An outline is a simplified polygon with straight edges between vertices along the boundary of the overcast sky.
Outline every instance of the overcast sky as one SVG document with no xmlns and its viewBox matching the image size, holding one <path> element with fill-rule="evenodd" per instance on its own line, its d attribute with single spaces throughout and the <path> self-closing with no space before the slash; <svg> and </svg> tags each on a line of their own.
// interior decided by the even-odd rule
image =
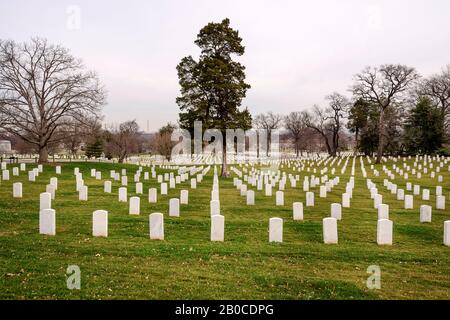
<svg viewBox="0 0 450 320">
<path fill-rule="evenodd" d="M 301 110 L 315 104 L 325 104 L 324 96 L 334 91 L 338 91 L 349 96 L 348 88 L 352 82 L 352 76 L 366 66 L 387 63 L 401 63 L 415 67 L 424 76 L 439 72 L 444 65 L 450 63 L 450 0 L 392 0 L 386 1 L 372 0 L 266 1 L 257 0 L 219 1 L 210 0 L 134 1 L 49 1 L 0 0 L 0 38 L 24 41 L 33 36 L 46 37 L 50 42 L 64 45 L 76 56 L 82 59 L 87 67 L 96 71 L 108 91 L 108 105 L 104 108 L 105 122 L 110 123 L 136 119 L 143 130 L 147 131 L 147 122 L 151 132 L 168 121 L 176 122 L 179 108 L 174 101 L 179 92 L 176 66 L 182 57 L 189 55 L 198 56 L 199 51 L 193 42 L 202 26 L 212 21 L 219 22 L 226 17 L 230 18 L 232 27 L 239 30 L 247 52 L 238 60 L 246 66 L 247 80 L 252 87 L 243 103 L 253 113 L 272 111 L 282 113 Z"/>
</svg>

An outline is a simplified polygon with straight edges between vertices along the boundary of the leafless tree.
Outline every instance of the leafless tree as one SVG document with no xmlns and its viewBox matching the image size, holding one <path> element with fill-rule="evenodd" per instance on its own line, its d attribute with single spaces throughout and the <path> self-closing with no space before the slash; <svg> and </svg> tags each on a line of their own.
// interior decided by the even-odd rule
<svg viewBox="0 0 450 320">
<path fill-rule="evenodd" d="M 152 146 L 155 151 L 159 154 L 163 156 L 168 160 L 171 161 L 172 150 L 174 146 L 178 143 L 171 140 L 171 136 L 173 132 L 177 127 L 169 122 L 168 124 L 160 128 L 158 132 L 153 135 L 152 140 Z"/>
<path fill-rule="evenodd" d="M 102 129 L 101 123 L 97 117 L 88 117 L 88 118 L 69 121 L 60 127 L 57 133 L 62 135 L 61 141 L 65 149 L 73 156 L 75 156 L 81 148 L 82 144 L 93 140 L 97 138 L 103 134 Z"/>
<path fill-rule="evenodd" d="M 300 112 L 291 112 L 290 114 L 286 116 L 284 121 L 285 123 L 285 128 L 289 131 L 294 143 L 294 144 L 296 155 L 298 158 L 300 152 L 301 146 L 301 140 L 306 128 L 303 117 L 303 114 Z"/>
<path fill-rule="evenodd" d="M 325 110 L 314 104 L 312 112 L 308 111 L 303 111 L 302 116 L 305 126 L 313 130 L 322 137 L 326 147 L 328 154 L 333 155 L 331 144 L 329 138 L 329 124 L 328 122 L 329 116 Z"/>
<path fill-rule="evenodd" d="M 450 65 L 443 68 L 441 73 L 432 76 L 423 80 L 418 87 L 419 94 L 427 96 L 432 100 L 434 104 L 440 108 L 441 114 L 445 122 L 445 126 L 448 132 L 450 128 Z"/>
<path fill-rule="evenodd" d="M 106 130 L 105 135 L 107 144 L 106 147 L 107 153 L 117 157 L 120 164 L 131 154 L 139 150 L 139 127 L 135 120 L 123 122 L 118 126 L 110 126 L 110 128 Z"/>
<path fill-rule="evenodd" d="M 80 60 L 73 57 L 68 50 L 62 47 L 48 44 L 45 39 L 33 39 L 28 43 L 17 43 L 13 41 L 0 41 L 0 114 L 6 121 L 4 125 L 5 130 L 36 146 L 39 153 L 39 162 L 48 162 L 48 145 L 57 143 L 61 136 L 56 134 L 60 128 L 72 121 L 76 121 L 88 115 L 96 115 L 105 101 L 105 93 L 99 82 L 95 73 L 86 71 Z"/>
<path fill-rule="evenodd" d="M 262 129 L 266 131 L 267 137 L 266 156 L 270 155 L 269 154 L 271 142 L 271 136 L 273 131 L 280 128 L 283 123 L 283 116 L 275 113 L 269 112 L 265 114 L 258 114 L 253 121 L 253 125 L 258 129 Z M 258 157 L 259 155 L 259 148 L 258 149 Z M 258 145 L 259 146 L 259 142 Z"/>
<path fill-rule="evenodd" d="M 328 121 L 327 129 L 328 129 L 331 136 L 332 155 L 336 155 L 340 144 L 340 135 L 343 126 L 342 121 L 347 113 L 350 106 L 350 101 L 344 96 L 336 92 L 334 92 L 326 97 L 327 100 L 329 100 L 329 106 L 326 110 Z"/>
<path fill-rule="evenodd" d="M 378 68 L 368 67 L 354 77 L 355 82 L 352 88 L 352 92 L 356 97 L 373 104 L 377 107 L 379 113 L 378 126 L 378 146 L 376 163 L 380 163 L 382 158 L 385 145 L 385 113 L 387 108 L 396 108 L 404 101 L 406 92 L 419 77 L 414 68 L 412 68 L 402 65 L 396 65 L 389 64 L 382 65 Z"/>
</svg>

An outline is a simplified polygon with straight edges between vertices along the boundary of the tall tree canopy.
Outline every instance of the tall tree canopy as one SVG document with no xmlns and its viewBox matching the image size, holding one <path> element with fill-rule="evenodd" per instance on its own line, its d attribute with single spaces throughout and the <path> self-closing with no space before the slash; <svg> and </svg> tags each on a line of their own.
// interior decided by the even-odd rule
<svg viewBox="0 0 450 320">
<path fill-rule="evenodd" d="M 378 111 L 378 145 L 376 162 L 380 164 L 386 142 L 386 129 L 385 113 L 388 108 L 396 108 L 401 105 L 405 98 L 405 94 L 410 87 L 419 77 L 414 68 L 412 68 L 402 65 L 397 65 L 387 64 L 376 68 L 368 67 L 360 73 L 355 75 L 355 82 L 352 88 L 353 93 L 357 99 L 361 99 L 370 103 L 377 107 Z"/>
<path fill-rule="evenodd" d="M 105 100 L 105 93 L 98 80 L 96 74 L 85 70 L 80 60 L 73 57 L 68 50 L 62 47 L 49 44 L 44 39 L 33 39 L 28 43 L 17 43 L 13 41 L 0 41 L 0 118 L 4 120 L 2 125 L 5 130 L 20 137 L 29 143 L 35 146 L 39 153 L 39 162 L 48 162 L 48 145 L 58 143 L 65 138 L 65 134 L 57 134 L 62 127 L 67 126 L 74 121 L 81 121 L 88 116 L 97 115 Z"/>
<path fill-rule="evenodd" d="M 441 111 L 433 105 L 431 100 L 427 97 L 421 97 L 415 107 L 411 111 L 405 122 L 405 133 L 404 135 L 406 151 L 411 154 L 433 154 L 439 149 L 440 149 L 444 140 L 444 116 Z"/>
<path fill-rule="evenodd" d="M 225 19 L 220 23 L 209 23 L 199 31 L 195 44 L 202 50 L 198 62 L 191 56 L 183 58 L 177 67 L 179 82 L 181 89 L 181 94 L 175 101 L 180 106 L 179 123 L 181 128 L 193 131 L 195 121 L 201 121 L 204 129 L 220 129 L 224 135 L 226 129 L 236 129 L 240 128 L 244 130 L 251 128 L 251 116 L 247 108 L 240 110 L 241 102 L 250 86 L 245 81 L 245 67 L 238 62 L 232 60 L 232 55 L 241 56 L 244 52 L 244 46 L 237 30 L 231 29 L 229 19 Z M 227 175 L 226 156 L 226 139 L 223 138 L 222 175 Z"/>
</svg>

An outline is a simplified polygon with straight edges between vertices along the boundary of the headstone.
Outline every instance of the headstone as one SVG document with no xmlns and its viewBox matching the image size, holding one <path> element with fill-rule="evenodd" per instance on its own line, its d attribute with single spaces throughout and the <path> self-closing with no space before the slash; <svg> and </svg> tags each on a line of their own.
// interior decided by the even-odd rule
<svg viewBox="0 0 450 320">
<path fill-rule="evenodd" d="M 109 181 L 105 181 L 104 184 L 104 192 L 107 193 L 111 193 L 112 189 L 112 182 L 108 180 Z"/>
<path fill-rule="evenodd" d="M 428 205 L 421 205 L 420 208 L 420 222 L 423 223 L 431 223 L 432 219 L 432 207 Z"/>
<path fill-rule="evenodd" d="M 249 205 L 254 205 L 255 203 L 255 192 L 252 190 L 248 190 L 247 193 L 246 204 Z"/>
<path fill-rule="evenodd" d="M 55 210 L 53 209 L 41 209 L 39 215 L 39 232 L 40 234 L 51 235 L 55 235 L 56 233 L 56 217 Z"/>
<path fill-rule="evenodd" d="M 88 199 L 88 188 L 87 186 L 83 186 L 80 188 L 79 195 L 79 200 L 82 201 L 87 201 Z"/>
<path fill-rule="evenodd" d="M 403 189 L 397 189 L 397 200 L 404 200 L 405 194 Z"/>
<path fill-rule="evenodd" d="M 197 185 L 197 180 L 194 178 L 192 178 L 191 181 L 191 187 L 192 189 L 196 189 Z"/>
<path fill-rule="evenodd" d="M 148 199 L 149 203 L 156 203 L 157 201 L 157 189 L 155 188 L 150 188 L 149 190 L 149 194 Z"/>
<path fill-rule="evenodd" d="M 378 220 L 389 219 L 389 205 L 385 204 L 380 204 L 378 207 Z"/>
<path fill-rule="evenodd" d="M 58 188 L 58 178 L 54 177 L 50 178 L 50 183 L 54 188 L 56 191 Z"/>
<path fill-rule="evenodd" d="M 55 189 L 53 185 L 52 184 L 48 184 L 47 186 L 46 184 L 46 192 L 51 194 L 51 199 L 54 200 L 55 198 Z"/>
<path fill-rule="evenodd" d="M 306 206 L 309 207 L 313 207 L 314 205 L 314 193 L 312 192 L 307 192 L 306 195 Z"/>
<path fill-rule="evenodd" d="M 393 223 L 391 220 L 383 219 L 377 221 L 377 244 L 380 245 L 392 245 Z"/>
<path fill-rule="evenodd" d="M 430 190 L 428 189 L 423 189 L 422 192 L 422 200 L 430 200 Z"/>
<path fill-rule="evenodd" d="M 320 198 L 326 198 L 327 194 L 327 191 L 326 186 L 320 186 Z"/>
<path fill-rule="evenodd" d="M 93 212 L 92 236 L 97 237 L 107 237 L 108 235 L 108 212 L 104 210 L 97 210 Z"/>
<path fill-rule="evenodd" d="M 180 207 L 179 209 L 180 204 L 180 200 L 177 198 L 171 198 L 169 201 L 169 216 L 172 216 L 179 217 L 180 213 Z"/>
<path fill-rule="evenodd" d="M 13 197 L 16 198 L 22 198 L 22 184 L 21 182 L 17 182 L 13 184 Z"/>
<path fill-rule="evenodd" d="M 136 194 L 143 194 L 143 184 L 141 182 L 137 182 L 136 185 Z"/>
<path fill-rule="evenodd" d="M 6 181 L 10 179 L 9 170 L 3 170 L 2 173 L 2 180 Z"/>
<path fill-rule="evenodd" d="M 374 208 L 377 209 L 378 209 L 379 205 L 382 204 L 382 195 L 380 194 L 376 194 L 374 197 Z"/>
<path fill-rule="evenodd" d="M 188 204 L 188 190 L 181 190 L 180 195 L 180 204 Z"/>
<path fill-rule="evenodd" d="M 161 183 L 161 189 L 160 191 L 161 195 L 167 195 L 168 193 L 167 183 L 166 182 L 162 182 L 164 183 Z"/>
<path fill-rule="evenodd" d="M 138 197 L 132 197 L 130 198 L 129 209 L 129 214 L 132 215 L 139 215 L 140 213 L 140 198 Z"/>
<path fill-rule="evenodd" d="M 450 246 L 450 220 L 444 222 L 444 239 L 443 241 L 444 245 L 449 246 Z"/>
<path fill-rule="evenodd" d="M 36 181 L 35 180 L 35 172 L 33 171 L 29 171 L 28 174 L 28 180 L 32 182 Z"/>
<path fill-rule="evenodd" d="M 118 196 L 119 198 L 119 202 L 127 202 L 127 188 L 125 187 L 121 187 L 118 189 L 119 193 Z"/>
<path fill-rule="evenodd" d="M 266 184 L 265 187 L 265 196 L 272 196 L 272 185 L 270 184 Z"/>
<path fill-rule="evenodd" d="M 279 206 L 284 206 L 284 195 L 283 191 L 277 191 L 276 194 L 276 205 Z"/>
<path fill-rule="evenodd" d="M 211 216 L 218 215 L 220 214 L 220 201 L 218 200 L 211 200 L 210 203 L 210 212 Z"/>
<path fill-rule="evenodd" d="M 121 179 L 121 185 L 123 186 L 127 186 L 128 182 L 128 177 L 126 176 L 122 176 Z"/>
<path fill-rule="evenodd" d="M 101 180 L 102 178 L 102 173 L 100 171 L 96 171 L 95 176 L 96 180 Z"/>
<path fill-rule="evenodd" d="M 242 184 L 240 188 L 240 195 L 242 196 L 246 196 L 247 192 L 247 185 L 243 184 Z"/>
<path fill-rule="evenodd" d="M 325 244 L 337 244 L 338 242 L 337 219 L 331 217 L 329 218 L 324 218 L 323 221 L 323 239 Z"/>
<path fill-rule="evenodd" d="M 220 215 L 213 215 L 211 218 L 211 241 L 216 241 L 223 242 L 224 240 L 224 216 Z"/>
<path fill-rule="evenodd" d="M 59 174 L 57 175 L 61 174 L 61 166 L 56 166 L 56 170 L 55 168 L 56 174 Z"/>
<path fill-rule="evenodd" d="M 350 197 L 348 193 L 343 193 L 342 196 L 342 207 L 345 208 L 350 208 Z"/>
<path fill-rule="evenodd" d="M 331 203 L 331 217 L 335 218 L 337 220 L 341 220 L 342 218 L 342 208 L 341 204 L 337 203 L 333 203 L 332 205 Z"/>
<path fill-rule="evenodd" d="M 283 220 L 280 218 L 270 218 L 269 223 L 269 242 L 282 242 L 283 240 Z"/>
<path fill-rule="evenodd" d="M 149 221 L 150 239 L 159 240 L 164 240 L 164 217 L 162 213 L 153 213 L 149 215 Z"/>
<path fill-rule="evenodd" d="M 445 196 L 441 195 L 436 197 L 436 209 L 441 210 L 445 210 Z"/>
<path fill-rule="evenodd" d="M 40 194 L 40 211 L 44 210 L 45 209 L 51 209 L 51 194 L 46 192 Z"/>
<path fill-rule="evenodd" d="M 303 220 L 303 203 L 299 202 L 294 202 L 293 205 L 293 219 L 296 220 Z"/>
<path fill-rule="evenodd" d="M 407 209 L 413 209 L 413 196 L 411 195 L 406 195 L 404 198 L 404 208 Z"/>
</svg>

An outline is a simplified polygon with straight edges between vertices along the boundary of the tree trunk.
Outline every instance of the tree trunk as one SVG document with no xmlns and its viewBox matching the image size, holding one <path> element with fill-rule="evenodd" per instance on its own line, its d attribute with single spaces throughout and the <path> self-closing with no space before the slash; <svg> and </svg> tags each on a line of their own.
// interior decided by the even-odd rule
<svg viewBox="0 0 450 320">
<path fill-rule="evenodd" d="M 384 109 L 380 109 L 380 114 L 378 126 L 378 142 L 377 155 L 376 164 L 380 164 L 383 153 L 384 143 Z"/>
<path fill-rule="evenodd" d="M 39 146 L 39 158 L 38 162 L 41 163 L 47 163 L 48 161 L 48 150 L 47 145 L 43 146 Z"/>
<path fill-rule="evenodd" d="M 325 142 L 328 154 L 331 155 L 332 155 L 332 151 L 329 143 L 328 138 L 326 135 L 322 134 L 322 136 Z"/>
</svg>

